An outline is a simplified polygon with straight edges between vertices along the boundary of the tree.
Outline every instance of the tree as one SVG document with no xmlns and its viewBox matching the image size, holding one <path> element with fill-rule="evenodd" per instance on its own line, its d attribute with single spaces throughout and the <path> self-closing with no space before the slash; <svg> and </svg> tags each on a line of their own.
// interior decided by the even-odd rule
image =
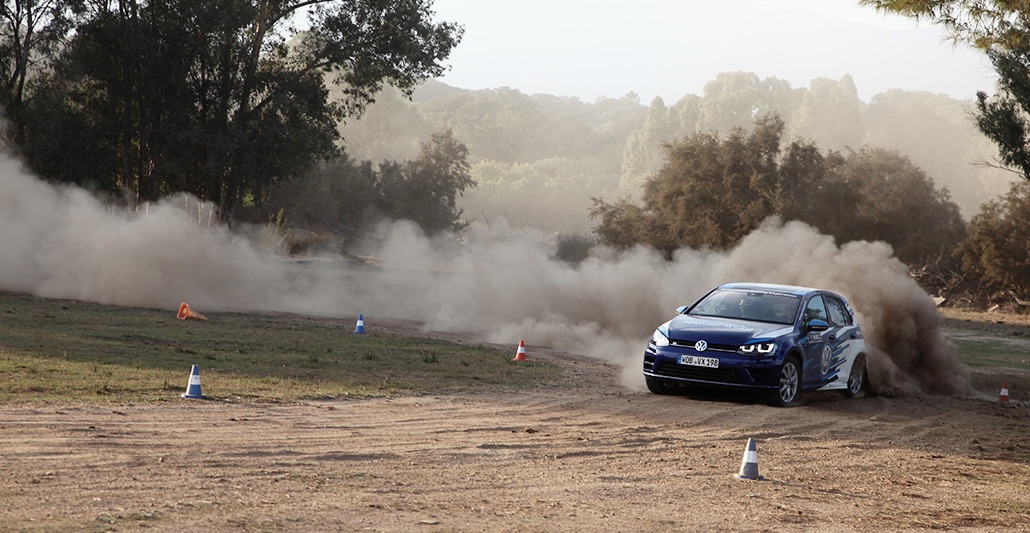
<svg viewBox="0 0 1030 533">
<path fill-rule="evenodd" d="M 361 233 L 365 226 L 375 220 L 381 215 L 376 187 L 379 175 L 370 162 L 356 163 L 344 155 L 328 161 L 320 162 L 302 177 L 288 184 L 272 187 L 254 222 L 264 222 L 282 212 L 286 219 L 285 225 L 291 228 L 306 230 L 312 232 L 329 232 L 346 240 Z"/>
<path fill-rule="evenodd" d="M 990 98 L 982 91 L 977 93 L 976 119 L 979 130 L 998 145 L 1002 164 L 1020 172 L 1025 179 L 1030 180 L 1030 123 L 1027 118 L 1030 114 L 1030 3 L 1004 0 L 860 0 L 861 4 L 919 19 L 928 19 L 948 29 L 956 42 L 972 45 L 986 52 L 999 76 L 999 93 Z"/>
<path fill-rule="evenodd" d="M 412 220 L 428 234 L 460 229 L 465 226 L 455 200 L 467 189 L 476 186 L 470 175 L 466 147 L 454 138 L 450 130 L 432 134 L 427 142 L 421 143 L 419 157 L 399 162 L 386 160 L 376 167 L 369 161 L 355 163 L 344 155 L 318 164 L 299 179 L 287 185 L 281 184 L 272 188 L 267 201 L 254 217 L 256 221 L 267 220 L 282 211 L 289 227 L 334 234 L 345 241 L 362 233 L 366 226 L 384 218 Z"/>
<path fill-rule="evenodd" d="M 893 89 L 873 96 L 865 113 L 865 122 L 868 126 L 866 144 L 874 146 L 887 146 L 908 156 L 934 179 L 938 187 L 946 187 L 962 211 L 964 218 L 969 219 L 977 213 L 983 203 L 1007 191 L 1013 174 L 975 162 L 984 158 L 983 154 L 998 154 L 995 145 L 975 128 L 970 127 L 969 103 L 940 94 Z"/>
<path fill-rule="evenodd" d="M 591 140 L 591 127 L 583 120 L 589 107 L 575 99 L 545 95 L 527 95 L 510 88 L 500 88 L 459 94 L 425 105 L 425 114 L 440 127 L 451 129 L 462 139 L 469 139 L 469 145 L 479 158 L 508 162 L 529 161 L 551 157 L 559 154 L 576 155 L 591 153 L 604 153 Z"/>
<path fill-rule="evenodd" d="M 465 211 L 490 221 L 502 216 L 510 225 L 532 227 L 545 232 L 588 232 L 592 226 L 584 215 L 591 204 L 591 198 L 614 189 L 614 184 L 606 181 L 605 166 L 596 161 L 567 158 L 548 158 L 529 163 L 509 163 L 491 160 L 480 161 L 473 165 L 471 171 L 478 186 L 463 197 L 462 205 Z"/>
<path fill-rule="evenodd" d="M 1030 42 L 1018 48 L 1007 51 L 991 50 L 988 54 L 999 76 L 1000 93 L 990 98 L 982 91 L 977 93 L 977 109 L 976 122 L 979 129 L 999 147 L 1001 162 L 1008 167 L 1017 169 L 1026 179 L 1030 180 L 1030 122 L 1027 117 L 1030 112 Z"/>
<path fill-rule="evenodd" d="M 826 149 L 841 150 L 847 148 L 858 148 L 865 137 L 862 116 L 862 104 L 852 77 L 846 74 L 838 81 L 825 78 L 817 78 L 811 81 L 808 90 L 804 92 L 801 104 L 792 117 L 789 129 L 791 136 L 802 137 L 815 140 Z"/>
<path fill-rule="evenodd" d="M 1014 289 L 1025 294 L 1030 290 L 1030 230 L 1026 223 L 1030 216 L 1030 183 L 1017 181 L 1003 198 L 986 203 L 969 224 L 969 238 L 956 250 L 956 255 L 962 260 L 964 269 L 978 273 L 985 280 L 996 287 Z"/>
<path fill-rule="evenodd" d="M 426 111 L 429 116 L 448 115 L 452 120 L 439 122 L 454 131 L 460 138 L 469 139 L 470 147 L 482 158 L 503 161 L 521 161 L 535 159 L 541 155 L 532 153 L 532 146 L 538 136 L 545 135 L 548 118 L 529 96 L 511 88 L 500 88 L 456 95 L 429 105 Z"/>
<path fill-rule="evenodd" d="M 429 142 L 422 144 L 419 157 L 402 165 L 387 164 L 381 168 L 378 189 L 384 212 L 393 218 L 413 220 L 429 234 L 460 229 L 466 224 L 461 220 L 461 210 L 457 208 L 456 200 L 465 190 L 476 185 L 471 178 L 467 147 L 455 139 L 450 129 L 432 135 Z"/>
<path fill-rule="evenodd" d="M 800 103 L 798 97 L 800 90 L 792 89 L 789 82 L 775 78 L 762 79 L 752 72 L 725 72 L 717 74 L 715 79 L 706 83 L 704 87 L 704 94 L 699 104 L 700 114 L 696 127 L 696 131 L 717 131 L 726 133 L 735 128 L 748 128 L 759 118 L 774 113 L 784 116 L 791 116 Z"/>
<path fill-rule="evenodd" d="M 679 248 L 731 248 L 769 216 L 777 215 L 786 220 L 801 220 L 844 242 L 854 240 L 882 240 L 893 246 L 899 259 L 914 264 L 939 255 L 947 257 L 962 238 L 964 226 L 957 207 L 945 191 L 936 189 L 928 176 L 899 153 L 882 149 L 864 149 L 845 157 L 833 151 L 823 156 L 814 144 L 795 141 L 781 147 L 784 123 L 775 114 L 756 121 L 752 132 L 737 128 L 724 138 L 710 133 L 694 133 L 679 143 L 666 145 L 666 164 L 644 186 L 642 208 L 625 199 L 612 204 L 596 199 L 590 215 L 601 220 L 595 231 L 603 242 L 622 249 L 642 242 L 669 254 Z"/>
<path fill-rule="evenodd" d="M 958 243 L 965 237 L 965 226 L 958 209 L 945 189 L 937 189 L 929 176 L 906 157 L 892 150 L 867 148 L 851 154 L 828 176 L 832 186 L 848 193 L 849 198 L 819 197 L 815 201 L 846 216 L 836 217 L 833 228 L 817 220 L 814 226 L 842 241 L 859 240 L 881 240 L 891 245 L 897 257 L 908 264 L 918 264 L 937 257 L 948 259 Z"/>
<path fill-rule="evenodd" d="M 859 0 L 859 4 L 870 6 L 882 11 L 890 12 L 920 20 L 925 19 L 940 24 L 950 31 L 955 41 L 970 44 L 985 50 L 1014 49 L 1025 45 L 1030 33 L 1030 6 L 1023 2 L 1014 2 L 1010 0 Z"/>
<path fill-rule="evenodd" d="M 354 159 L 376 161 L 386 159 L 396 160 L 414 157 L 418 150 L 418 140 L 428 137 L 433 131 L 418 111 L 415 103 L 406 99 L 400 91 L 393 87 L 387 87 L 377 96 L 374 105 L 369 105 L 360 117 L 347 120 L 339 126 L 340 136 L 345 142 L 348 155 Z"/>
<path fill-rule="evenodd" d="M 21 125 L 21 111 L 26 95 L 28 81 L 33 74 L 48 69 L 59 50 L 66 42 L 74 13 L 81 8 L 80 0 L 5 0 L 0 7 L 0 90 L 2 94 L 1 104 L 12 127 L 4 137 L 8 143 L 20 143 L 24 141 L 24 131 Z"/>
<path fill-rule="evenodd" d="M 218 203 L 220 219 L 230 222 L 238 206 L 247 199 L 260 200 L 269 186 L 291 179 L 336 152 L 337 123 L 342 117 L 359 115 L 388 81 L 409 97 L 417 83 L 444 72 L 441 62 L 462 37 L 463 29 L 455 24 L 432 21 L 431 0 L 179 0 L 164 2 L 126 0 L 91 3 L 47 85 L 47 99 L 35 104 L 35 119 L 27 121 L 30 153 L 51 155 L 40 144 L 64 140 L 43 138 L 49 127 L 40 119 L 51 110 L 68 110 L 67 123 L 91 125 L 82 135 L 96 135 L 103 160 L 118 160 L 115 182 L 132 204 L 149 201 L 171 192 L 185 191 Z M 326 78 L 342 87 L 339 100 L 329 100 Z M 295 22 L 306 15 L 308 29 L 300 31 Z M 35 157 L 31 163 L 46 165 Z M 65 174 L 53 178 L 70 180 Z"/>
<path fill-rule="evenodd" d="M 631 134 L 625 145 L 622 162 L 622 177 L 620 181 L 620 187 L 625 190 L 637 189 L 648 174 L 660 166 L 661 154 L 657 147 L 672 140 L 676 129 L 670 118 L 670 112 L 661 97 L 655 97 L 649 106 L 647 116 L 642 126 Z"/>
<path fill-rule="evenodd" d="M 629 194 L 638 189 L 645 179 L 661 167 L 663 160 L 662 145 L 675 139 L 699 131 L 711 131 L 727 133 L 733 129 L 750 127 L 756 118 L 774 113 L 783 116 L 793 116 L 805 95 L 805 89 L 793 89 L 789 82 L 772 77 L 763 79 L 750 72 L 729 72 L 720 74 L 704 86 L 704 96 L 686 95 L 670 108 L 659 97 L 652 101 L 645 123 L 631 135 L 624 148 L 620 187 Z"/>
<path fill-rule="evenodd" d="M 666 163 L 655 175 L 646 181 L 643 192 L 643 208 L 636 207 L 626 199 L 612 205 L 596 199 L 590 216 L 602 220 L 597 232 L 604 242 L 617 246 L 625 246 L 632 242 L 643 242 L 667 253 L 684 246 L 725 248 L 734 244 L 759 225 L 761 221 L 774 213 L 782 189 L 777 163 L 784 123 L 776 114 L 757 119 L 752 132 L 736 127 L 724 139 L 714 133 L 695 133 L 686 137 L 682 142 L 666 145 Z M 614 224 L 626 224 L 628 228 L 613 228 Z"/>
</svg>

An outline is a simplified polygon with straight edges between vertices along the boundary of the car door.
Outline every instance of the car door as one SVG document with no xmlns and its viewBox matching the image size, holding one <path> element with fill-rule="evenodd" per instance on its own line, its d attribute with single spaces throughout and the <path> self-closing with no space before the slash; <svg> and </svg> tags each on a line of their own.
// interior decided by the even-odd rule
<svg viewBox="0 0 1030 533">
<path fill-rule="evenodd" d="M 832 349 L 829 341 L 834 335 L 832 326 L 824 331 L 809 330 L 808 326 L 812 320 L 820 320 L 827 324 L 830 324 L 827 307 L 821 294 L 815 294 L 806 303 L 802 314 L 801 325 L 803 335 L 799 342 L 804 354 L 802 374 L 802 382 L 805 389 L 817 386 L 823 382 L 832 356 Z"/>
<path fill-rule="evenodd" d="M 823 298 L 827 311 L 832 334 L 824 336 L 832 352 L 831 360 L 823 371 L 823 379 L 827 382 L 846 380 L 854 358 L 857 354 L 854 341 L 857 337 L 857 333 L 851 314 L 846 305 L 841 299 L 829 294 L 824 294 Z"/>
</svg>

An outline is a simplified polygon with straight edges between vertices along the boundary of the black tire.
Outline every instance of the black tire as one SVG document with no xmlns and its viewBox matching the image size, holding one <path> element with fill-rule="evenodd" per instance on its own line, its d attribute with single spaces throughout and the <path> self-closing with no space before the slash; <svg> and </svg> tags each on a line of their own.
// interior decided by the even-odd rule
<svg viewBox="0 0 1030 533">
<path fill-rule="evenodd" d="M 679 389 L 678 384 L 661 379 L 649 376 L 645 376 L 645 381 L 648 389 L 652 394 L 667 395 L 675 394 Z"/>
<path fill-rule="evenodd" d="M 853 367 L 848 380 L 847 387 L 844 392 L 846 398 L 854 398 L 860 396 L 867 386 L 867 369 L 864 355 L 859 355 L 854 362 Z"/>
<path fill-rule="evenodd" d="M 800 396 L 801 388 L 801 375 L 800 364 L 795 356 L 790 356 L 785 361 L 780 370 L 779 387 L 771 394 L 771 403 L 776 406 L 783 407 L 788 407 L 796 405 Z"/>
</svg>

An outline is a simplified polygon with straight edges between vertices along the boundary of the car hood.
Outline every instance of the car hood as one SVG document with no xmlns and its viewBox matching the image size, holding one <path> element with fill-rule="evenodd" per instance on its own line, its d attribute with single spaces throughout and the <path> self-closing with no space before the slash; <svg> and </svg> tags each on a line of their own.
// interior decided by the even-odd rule
<svg viewBox="0 0 1030 533">
<path fill-rule="evenodd" d="M 694 341 L 703 339 L 711 343 L 734 345 L 738 345 L 757 340 L 770 340 L 786 334 L 792 331 L 792 326 L 781 324 L 774 324 L 742 320 L 684 315 L 679 315 L 665 324 L 665 334 L 671 339 L 675 340 Z"/>
</svg>

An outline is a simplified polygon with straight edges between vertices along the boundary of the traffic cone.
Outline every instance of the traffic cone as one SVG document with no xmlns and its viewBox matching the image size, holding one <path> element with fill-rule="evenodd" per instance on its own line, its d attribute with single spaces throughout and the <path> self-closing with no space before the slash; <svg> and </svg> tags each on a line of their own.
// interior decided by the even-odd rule
<svg viewBox="0 0 1030 533">
<path fill-rule="evenodd" d="M 739 472 L 734 477 L 747 480 L 760 480 L 765 479 L 759 475 L 757 457 L 756 443 L 753 438 L 749 438 L 746 447 Z"/>
<path fill-rule="evenodd" d="M 366 333 L 363 319 L 363 315 L 359 314 L 354 332 L 354 334 L 364 334 Z"/>
<path fill-rule="evenodd" d="M 526 361 L 526 352 L 524 342 L 523 340 L 520 340 L 517 350 L 516 355 L 513 361 Z"/>
<path fill-rule="evenodd" d="M 203 320 L 209 320 L 205 316 L 201 314 L 191 310 L 188 304 L 184 302 L 185 303 L 181 303 L 178 313 L 178 318 L 184 320 L 192 318 L 192 319 Z"/>
<path fill-rule="evenodd" d="M 199 366 L 194 364 L 192 367 L 186 392 L 180 396 L 183 398 L 190 399 L 202 399 L 206 397 L 202 393 Z"/>
<path fill-rule="evenodd" d="M 999 402 L 1003 404 L 1009 404 L 1009 394 L 1007 382 L 1008 381 L 1004 381 L 999 396 Z"/>
</svg>

